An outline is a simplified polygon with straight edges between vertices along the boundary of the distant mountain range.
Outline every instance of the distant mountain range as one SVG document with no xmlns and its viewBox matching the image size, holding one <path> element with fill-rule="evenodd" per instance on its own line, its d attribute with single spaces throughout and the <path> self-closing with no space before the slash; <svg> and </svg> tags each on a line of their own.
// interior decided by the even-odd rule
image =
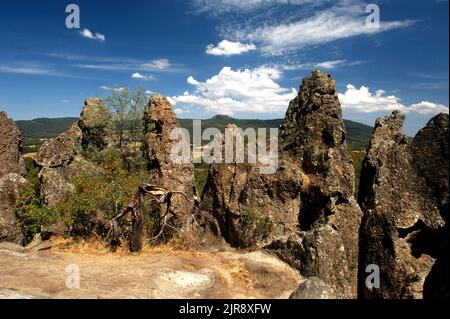
<svg viewBox="0 0 450 319">
<path fill-rule="evenodd" d="M 49 138 L 54 137 L 65 131 L 67 131 L 74 122 L 78 120 L 78 118 L 72 117 L 66 117 L 64 118 L 39 118 L 32 120 L 25 120 L 15 121 L 16 124 L 22 132 L 22 136 L 26 138 Z"/>
<path fill-rule="evenodd" d="M 70 126 L 79 118 L 71 117 L 63 118 L 39 118 L 32 120 L 26 120 L 16 121 L 17 126 L 19 127 L 25 140 L 25 146 L 32 144 L 39 144 L 38 140 L 54 137 L 70 128 Z M 250 127 L 257 128 L 277 128 L 282 124 L 282 119 L 271 119 L 267 120 L 253 119 L 237 119 L 223 115 L 217 115 L 209 119 L 202 120 L 202 129 L 210 127 L 214 127 L 223 131 L 227 124 L 232 123 L 245 130 Z M 361 149 L 367 147 L 370 139 L 373 128 L 363 124 L 348 120 L 344 120 L 347 131 L 347 142 L 352 149 Z M 180 125 L 192 133 L 193 119 L 179 119 Z"/>
</svg>

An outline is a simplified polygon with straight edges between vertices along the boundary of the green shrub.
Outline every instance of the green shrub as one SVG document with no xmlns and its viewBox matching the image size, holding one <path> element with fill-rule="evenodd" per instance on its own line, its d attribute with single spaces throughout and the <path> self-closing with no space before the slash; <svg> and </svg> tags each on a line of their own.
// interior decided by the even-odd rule
<svg viewBox="0 0 450 319">
<path fill-rule="evenodd" d="M 21 229 L 24 236 L 24 245 L 30 242 L 36 234 L 40 232 L 42 226 L 47 226 L 61 219 L 61 217 L 54 208 L 42 204 L 42 200 L 36 193 L 32 186 L 28 186 L 21 190 L 19 198 L 15 206 L 15 212 L 18 222 L 18 224 Z"/>
<path fill-rule="evenodd" d="M 109 218 L 114 217 L 127 205 L 134 199 L 139 185 L 145 182 L 149 182 L 148 174 L 144 171 L 138 171 L 130 173 L 124 168 L 124 164 L 117 150 L 111 148 L 100 153 L 99 162 L 104 170 L 104 174 L 93 176 L 83 174 L 79 176 L 73 181 L 74 189 L 66 193 L 63 199 L 56 206 L 57 211 L 66 217 L 75 234 L 88 234 L 90 231 L 90 222 L 97 212 L 102 212 Z"/>
<path fill-rule="evenodd" d="M 37 166 L 32 158 L 25 157 L 24 160 L 25 165 L 26 169 L 26 174 L 25 178 L 27 179 L 34 191 L 37 196 L 39 196 L 40 190 L 40 183 L 38 175 L 39 173 L 39 166 Z"/>
<path fill-rule="evenodd" d="M 249 209 L 244 210 L 243 221 L 243 226 L 250 229 L 254 229 L 254 233 L 255 235 L 263 238 L 268 236 L 269 235 L 273 228 L 273 224 L 271 220 L 267 217 L 260 217 L 253 211 Z"/>
<path fill-rule="evenodd" d="M 204 163 L 199 163 L 201 164 L 194 164 L 194 170 L 195 168 L 194 174 L 196 183 L 196 187 L 199 195 L 200 197 L 202 194 L 207 181 L 208 175 L 208 171 L 209 165 Z"/>
<path fill-rule="evenodd" d="M 266 237 L 270 234 L 273 229 L 273 224 L 271 220 L 267 217 L 265 217 L 257 220 L 256 224 L 256 228 L 257 232 L 260 236 Z"/>
<path fill-rule="evenodd" d="M 354 151 L 350 152 L 353 161 L 355 172 L 355 196 L 357 199 L 358 195 L 359 185 L 360 181 L 360 177 L 362 168 L 362 164 L 366 154 L 367 153 L 363 150 L 357 150 L 359 151 Z"/>
<path fill-rule="evenodd" d="M 131 168 L 123 158 L 120 150 L 111 146 L 101 151 L 91 145 L 83 150 L 80 150 L 81 154 L 99 166 L 99 173 L 89 175 L 82 172 L 71 183 L 75 186 L 66 193 L 62 200 L 52 207 L 45 204 L 40 196 L 39 169 L 31 159 L 26 159 L 27 177 L 30 185 L 21 191 L 19 200 L 17 202 L 15 209 L 19 224 L 25 237 L 25 243 L 29 242 L 40 231 L 42 226 L 50 225 L 56 222 L 63 222 L 71 231 L 72 235 L 90 236 L 96 224 L 98 215 L 109 218 L 114 217 L 127 205 L 134 200 L 138 187 L 143 183 L 150 182 L 145 166 L 140 164 L 141 158 L 135 159 Z M 150 217 L 146 219 L 146 228 L 151 229 L 154 222 Z"/>
</svg>

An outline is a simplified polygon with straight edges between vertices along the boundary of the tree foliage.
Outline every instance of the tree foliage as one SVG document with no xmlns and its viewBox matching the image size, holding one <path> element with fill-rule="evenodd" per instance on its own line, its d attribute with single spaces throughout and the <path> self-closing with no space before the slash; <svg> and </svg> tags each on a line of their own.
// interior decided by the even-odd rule
<svg viewBox="0 0 450 319">
<path fill-rule="evenodd" d="M 143 133 L 144 125 L 143 120 L 144 110 L 148 102 L 148 97 L 147 97 L 144 89 L 140 88 L 131 93 L 128 89 L 112 88 L 111 92 L 111 96 L 105 98 L 104 101 L 112 115 L 114 129 L 113 130 L 117 145 L 121 151 L 123 159 L 128 166 L 127 169 L 132 170 L 130 159 L 134 158 L 136 164 L 136 158 L 141 154 L 140 149 L 143 138 Z"/>
</svg>

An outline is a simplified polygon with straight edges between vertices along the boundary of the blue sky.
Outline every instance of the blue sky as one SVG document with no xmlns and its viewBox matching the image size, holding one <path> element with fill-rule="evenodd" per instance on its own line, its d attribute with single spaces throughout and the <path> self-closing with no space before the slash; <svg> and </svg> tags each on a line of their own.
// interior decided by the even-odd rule
<svg viewBox="0 0 450 319">
<path fill-rule="evenodd" d="M 407 116 L 405 131 L 412 135 L 435 114 L 448 111 L 448 60 L 449 54 L 448 31 L 448 0 L 406 1 L 392 0 L 366 2 L 359 0 L 238 0 L 94 1 L 76 0 L 72 2 L 51 0 L 31 1 L 2 0 L 0 6 L 0 108 L 15 120 L 42 117 L 78 116 L 85 97 L 109 95 L 111 86 L 133 89 L 139 87 L 168 96 L 180 118 L 207 118 L 215 114 L 226 114 L 240 118 L 283 118 L 289 100 L 296 94 L 302 78 L 318 68 L 331 74 L 336 80 L 345 118 L 373 125 L 376 117 L 388 114 L 394 109 L 401 109 Z M 67 29 L 66 24 L 66 5 L 76 3 L 80 9 L 80 29 Z M 380 8 L 380 23 L 377 28 L 366 24 L 366 6 L 372 3 Z"/>
</svg>

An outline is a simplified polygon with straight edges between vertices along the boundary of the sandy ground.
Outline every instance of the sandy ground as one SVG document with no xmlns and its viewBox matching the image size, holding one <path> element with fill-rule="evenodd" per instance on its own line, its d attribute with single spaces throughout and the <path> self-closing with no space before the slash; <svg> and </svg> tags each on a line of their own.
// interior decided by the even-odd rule
<svg viewBox="0 0 450 319">
<path fill-rule="evenodd" d="M 84 253 L 74 250 L 58 250 L 32 251 L 9 244 L 0 244 L 0 298 L 159 298 L 223 298 L 227 299 L 238 298 L 288 298 L 302 280 L 298 273 L 275 257 L 262 252 L 245 253 L 236 251 L 208 253 L 164 250 L 148 251 L 140 255 L 103 253 Z"/>
</svg>

